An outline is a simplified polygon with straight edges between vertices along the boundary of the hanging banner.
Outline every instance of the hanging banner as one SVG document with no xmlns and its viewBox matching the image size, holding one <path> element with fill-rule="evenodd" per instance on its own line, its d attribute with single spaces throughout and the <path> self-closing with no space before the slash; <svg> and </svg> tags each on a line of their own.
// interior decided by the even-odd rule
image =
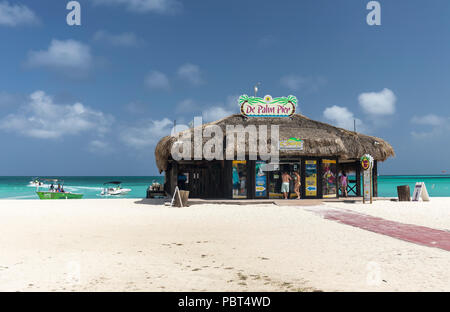
<svg viewBox="0 0 450 312">
<path fill-rule="evenodd" d="M 303 140 L 299 138 L 293 137 L 292 137 L 288 139 L 283 139 L 279 140 L 279 150 L 293 150 L 302 151 L 303 149 Z"/>
<path fill-rule="evenodd" d="M 255 188 L 256 186 L 255 193 L 256 197 L 266 197 L 267 195 L 267 185 L 266 167 L 265 169 L 266 163 L 263 161 L 256 161 L 255 167 L 255 171 L 256 175 L 255 178 Z"/>
<path fill-rule="evenodd" d="M 298 101 L 296 97 L 291 95 L 287 97 L 271 98 L 273 96 L 267 95 L 263 98 L 255 97 L 251 97 L 247 95 L 243 95 L 239 97 L 239 104 L 241 107 L 241 114 L 246 117 L 290 117 L 295 113 L 297 104 Z"/>
<path fill-rule="evenodd" d="M 313 197 L 317 196 L 317 161 L 315 160 L 305 160 L 305 195 Z"/>
</svg>

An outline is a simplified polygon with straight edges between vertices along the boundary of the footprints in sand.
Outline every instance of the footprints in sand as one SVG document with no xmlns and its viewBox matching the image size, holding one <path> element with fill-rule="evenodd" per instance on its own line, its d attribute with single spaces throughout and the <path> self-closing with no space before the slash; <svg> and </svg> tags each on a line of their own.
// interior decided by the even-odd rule
<svg viewBox="0 0 450 312">
<path fill-rule="evenodd" d="M 305 281 L 294 281 L 290 282 L 280 281 L 276 279 L 272 278 L 267 275 L 259 274 L 245 274 L 243 270 L 238 270 L 238 272 L 234 274 L 234 278 L 227 281 L 227 283 L 233 284 L 233 290 L 237 287 L 243 288 L 241 290 L 245 291 L 249 289 L 256 289 L 264 291 L 269 290 L 278 291 L 301 292 L 308 292 L 317 291 L 313 288 L 304 286 Z"/>
<path fill-rule="evenodd" d="M 246 262 L 234 261 L 233 258 L 239 248 L 230 247 L 228 253 L 232 253 L 231 259 L 232 263 L 223 262 L 217 259 L 225 259 L 230 258 L 228 254 L 218 254 L 214 253 L 215 248 L 210 248 L 209 245 L 201 246 L 209 241 L 196 241 L 168 242 L 160 245 L 170 250 L 169 254 L 175 261 L 171 262 L 179 268 L 178 275 L 184 279 L 191 281 L 184 286 L 192 291 L 198 291 L 205 287 L 210 291 L 226 291 L 230 290 L 237 291 L 277 291 L 300 292 L 309 292 L 317 290 L 307 286 L 307 281 L 298 279 L 284 278 L 275 273 L 264 272 L 267 263 L 275 261 L 263 254 L 255 255 L 253 261 L 262 264 L 252 268 L 245 265 Z M 225 285 L 219 282 L 226 281 Z"/>
<path fill-rule="evenodd" d="M 173 246 L 177 246 L 179 247 L 185 245 L 181 243 L 164 243 L 160 245 L 165 246 L 171 248 Z"/>
</svg>

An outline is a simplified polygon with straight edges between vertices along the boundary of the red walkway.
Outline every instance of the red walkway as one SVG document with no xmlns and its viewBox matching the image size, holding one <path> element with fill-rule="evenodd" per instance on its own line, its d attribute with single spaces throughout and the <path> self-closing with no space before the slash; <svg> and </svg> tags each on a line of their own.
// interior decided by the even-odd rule
<svg viewBox="0 0 450 312">
<path fill-rule="evenodd" d="M 332 220 L 373 232 L 385 235 L 402 240 L 430 247 L 440 248 L 450 252 L 450 232 L 421 226 L 401 223 L 367 215 L 343 209 L 332 209 L 312 208 L 307 211 L 311 211 L 322 216 L 326 219 Z"/>
</svg>

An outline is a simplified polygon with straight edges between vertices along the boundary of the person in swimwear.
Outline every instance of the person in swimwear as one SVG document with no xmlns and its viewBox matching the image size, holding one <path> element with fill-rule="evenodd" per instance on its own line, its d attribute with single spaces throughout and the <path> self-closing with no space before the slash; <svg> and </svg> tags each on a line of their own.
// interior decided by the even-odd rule
<svg viewBox="0 0 450 312">
<path fill-rule="evenodd" d="M 348 196 L 347 192 L 348 178 L 345 171 L 342 171 L 342 173 L 340 177 L 340 182 L 341 192 L 343 197 L 347 197 Z"/>
<path fill-rule="evenodd" d="M 298 172 L 296 170 L 294 173 L 295 176 L 294 181 L 295 179 L 294 192 L 296 193 L 297 197 L 297 199 L 300 199 L 300 190 L 301 182 L 300 180 L 301 178 Z"/>
<path fill-rule="evenodd" d="M 292 178 L 287 172 L 283 172 L 282 177 L 282 181 L 281 192 L 283 193 L 284 197 L 284 199 L 288 199 L 289 187 L 289 183 Z"/>
</svg>

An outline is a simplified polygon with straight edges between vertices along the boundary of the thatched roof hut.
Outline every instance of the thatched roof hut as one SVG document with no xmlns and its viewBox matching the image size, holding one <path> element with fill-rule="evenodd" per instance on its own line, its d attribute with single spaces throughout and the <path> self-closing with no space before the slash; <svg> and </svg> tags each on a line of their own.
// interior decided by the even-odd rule
<svg viewBox="0 0 450 312">
<path fill-rule="evenodd" d="M 304 146 L 303 150 L 287 150 L 280 151 L 280 157 L 287 156 L 305 156 L 320 157 L 333 156 L 338 157 L 339 161 L 356 160 L 366 153 L 370 154 L 378 161 L 383 161 L 391 156 L 395 156 L 394 150 L 391 145 L 382 139 L 350 131 L 321 122 L 310 119 L 300 114 L 296 114 L 289 118 L 281 118 L 259 117 L 247 118 L 239 114 L 235 114 L 216 121 L 201 125 L 204 128 L 209 125 L 216 125 L 220 127 L 226 137 L 226 125 L 241 125 L 245 127 L 249 125 L 253 125 L 257 126 L 264 125 L 268 126 L 268 139 L 270 142 L 270 125 L 279 125 L 279 132 L 280 140 L 292 137 L 297 137 L 302 138 L 304 142 Z M 160 172 L 167 170 L 169 160 L 171 156 L 172 145 L 178 140 L 173 136 L 166 136 L 160 140 L 156 147 L 155 152 L 156 163 Z M 248 138 L 246 138 L 246 152 L 248 155 Z M 203 138 L 204 143 L 211 138 Z M 185 130 L 193 133 L 194 129 Z"/>
</svg>

